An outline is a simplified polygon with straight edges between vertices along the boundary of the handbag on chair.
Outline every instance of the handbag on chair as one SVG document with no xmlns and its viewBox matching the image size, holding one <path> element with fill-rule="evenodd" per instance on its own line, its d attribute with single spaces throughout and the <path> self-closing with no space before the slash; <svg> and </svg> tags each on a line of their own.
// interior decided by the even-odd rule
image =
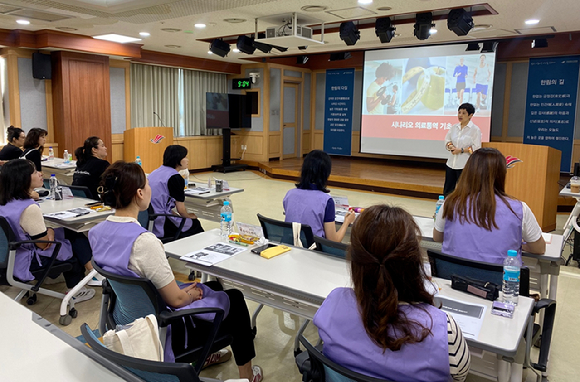
<svg viewBox="0 0 580 382">
<path fill-rule="evenodd" d="M 121 328 L 121 330 L 109 330 L 103 336 L 104 345 L 109 349 L 122 354 L 136 358 L 154 361 L 163 362 L 164 354 L 159 336 L 157 321 L 155 315 L 151 314 L 143 318 L 138 318 L 132 323 Z"/>
</svg>

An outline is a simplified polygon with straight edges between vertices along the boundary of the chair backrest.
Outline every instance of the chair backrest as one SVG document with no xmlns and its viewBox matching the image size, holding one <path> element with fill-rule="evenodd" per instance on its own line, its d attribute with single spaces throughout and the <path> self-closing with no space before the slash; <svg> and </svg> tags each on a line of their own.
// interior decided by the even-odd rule
<svg viewBox="0 0 580 382">
<path fill-rule="evenodd" d="M 86 186 L 70 185 L 66 185 L 63 187 L 66 187 L 70 189 L 74 197 L 81 197 L 90 199 L 94 199 L 92 194 L 90 190 Z"/>
<path fill-rule="evenodd" d="M 115 325 L 125 325 L 130 323 L 139 318 L 152 314 L 159 318 L 159 313 L 166 309 L 166 305 L 154 286 L 150 281 L 143 278 L 120 276 L 104 270 L 100 267 L 92 260 L 93 267 L 97 272 L 106 277 L 107 283 L 113 290 L 115 294 L 115 299 L 109 308 L 108 312 L 109 318 L 108 322 L 112 322 Z M 107 328 L 111 329 L 115 326 Z"/>
<path fill-rule="evenodd" d="M 88 345 L 98 354 L 110 361 L 126 369 L 140 378 L 146 381 L 155 382 L 167 381 L 168 382 L 199 382 L 200 380 L 190 363 L 168 363 L 139 359 L 115 352 L 107 348 L 100 342 L 86 323 L 81 325 L 81 331 L 84 338 Z"/>
<path fill-rule="evenodd" d="M 4 217 L 0 216 L 0 269 L 6 269 L 7 267 L 8 259 L 10 251 L 10 242 L 14 241 L 14 234 L 8 222 Z"/>
<path fill-rule="evenodd" d="M 265 217 L 258 213 L 258 218 L 262 227 L 265 238 L 271 241 L 287 244 L 294 245 L 294 236 L 291 222 L 285 222 Z M 303 247 L 308 248 L 314 243 L 314 236 L 311 227 L 302 223 L 301 227 L 300 238 Z"/>
<path fill-rule="evenodd" d="M 299 340 L 306 349 L 309 356 L 310 362 L 309 381 L 320 382 L 389 382 L 385 380 L 367 376 L 353 371 L 335 363 L 326 357 L 316 348 L 309 343 L 307 339 L 300 335 Z"/>
<path fill-rule="evenodd" d="M 149 214 L 148 210 L 144 210 L 139 212 L 137 219 L 141 226 L 146 229 L 149 230 L 150 227 L 149 226 L 150 221 L 149 218 Z"/>
<path fill-rule="evenodd" d="M 320 251 L 332 256 L 345 259 L 347 250 L 349 245 L 339 242 L 335 242 L 322 237 L 314 236 L 314 240 L 317 244 L 316 250 Z"/>
<path fill-rule="evenodd" d="M 427 252 L 431 266 L 431 271 L 433 276 L 451 280 L 452 275 L 464 276 L 484 281 L 489 281 L 501 286 L 503 282 L 503 266 L 498 264 L 475 261 L 453 256 L 447 255 L 437 251 L 429 250 Z M 529 296 L 529 269 L 522 266 L 520 277 L 520 295 Z"/>
</svg>

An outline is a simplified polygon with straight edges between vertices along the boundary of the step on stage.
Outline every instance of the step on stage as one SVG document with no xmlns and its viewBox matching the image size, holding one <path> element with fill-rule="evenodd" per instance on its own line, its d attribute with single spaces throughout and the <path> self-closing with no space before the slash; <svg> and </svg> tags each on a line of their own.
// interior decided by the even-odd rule
<svg viewBox="0 0 580 382">
<path fill-rule="evenodd" d="M 445 176 L 445 162 L 438 163 L 400 160 L 374 159 L 352 157 L 332 156 L 332 171 L 329 180 L 329 186 L 334 186 L 401 195 L 416 197 L 436 199 L 442 194 Z M 273 178 L 297 180 L 300 175 L 303 159 L 298 157 L 293 159 L 277 160 L 257 163 L 258 169 Z M 257 166 L 253 162 L 252 167 Z"/>
</svg>

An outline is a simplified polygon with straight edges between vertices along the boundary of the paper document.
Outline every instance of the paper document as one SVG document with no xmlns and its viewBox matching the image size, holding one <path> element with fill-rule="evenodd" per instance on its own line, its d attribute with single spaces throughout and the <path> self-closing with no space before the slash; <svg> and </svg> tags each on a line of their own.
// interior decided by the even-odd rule
<svg viewBox="0 0 580 382">
<path fill-rule="evenodd" d="M 43 214 L 43 216 L 48 217 L 46 218 L 61 219 L 67 219 L 74 218 L 93 213 L 97 213 L 96 212 L 88 208 L 84 208 L 80 207 L 81 208 L 75 208 L 63 211 L 52 213 Z"/>
<path fill-rule="evenodd" d="M 348 212 L 348 210 L 337 210 L 339 209 L 335 210 L 335 222 L 343 223 L 346 215 Z M 360 215 L 359 213 L 355 213 L 356 218 L 357 217 Z"/>
<path fill-rule="evenodd" d="M 452 315 L 454 319 L 461 329 L 464 336 L 467 338 L 477 339 L 482 326 L 487 307 L 484 305 L 474 304 L 470 304 L 438 295 L 435 298 L 435 305 L 438 306 L 440 302 L 442 305 L 441 310 L 442 310 Z"/>
<path fill-rule="evenodd" d="M 203 249 L 186 254 L 179 259 L 196 263 L 208 266 L 211 266 L 229 258 L 234 255 L 247 250 L 247 248 L 231 245 L 224 243 L 217 243 Z"/>
<path fill-rule="evenodd" d="M 203 187 L 196 187 L 194 188 L 189 188 L 185 190 L 185 194 L 194 195 L 208 193 L 212 190 L 211 189 Z"/>
<path fill-rule="evenodd" d="M 348 210 L 349 207 L 348 198 L 344 196 L 332 196 L 335 206 L 335 209 L 339 209 Z"/>
<path fill-rule="evenodd" d="M 260 238 L 264 238 L 262 227 L 253 225 L 248 223 L 236 222 L 236 225 L 238 229 L 239 234 L 244 235 L 252 236 Z"/>
<path fill-rule="evenodd" d="M 545 244 L 550 244 L 552 241 L 552 234 L 546 233 L 542 233 L 542 237 L 543 237 L 545 242 L 547 243 Z"/>
<path fill-rule="evenodd" d="M 432 238 L 433 236 L 434 223 L 434 219 L 432 218 L 413 216 L 415 222 L 418 226 L 421 232 L 423 238 Z"/>
</svg>

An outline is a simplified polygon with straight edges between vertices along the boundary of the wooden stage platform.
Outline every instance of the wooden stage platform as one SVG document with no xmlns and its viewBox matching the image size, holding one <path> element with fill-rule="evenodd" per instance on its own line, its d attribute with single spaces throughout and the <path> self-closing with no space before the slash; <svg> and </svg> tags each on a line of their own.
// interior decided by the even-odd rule
<svg viewBox="0 0 580 382">
<path fill-rule="evenodd" d="M 328 185 L 402 195 L 436 199 L 442 194 L 445 175 L 445 163 L 427 163 L 411 161 L 358 158 L 354 157 L 336 157 L 332 156 L 332 170 Z M 271 177 L 296 180 L 300 175 L 303 159 L 298 157 L 293 159 L 275 160 L 267 162 L 251 163 L 250 166 L 257 168 Z"/>
</svg>

